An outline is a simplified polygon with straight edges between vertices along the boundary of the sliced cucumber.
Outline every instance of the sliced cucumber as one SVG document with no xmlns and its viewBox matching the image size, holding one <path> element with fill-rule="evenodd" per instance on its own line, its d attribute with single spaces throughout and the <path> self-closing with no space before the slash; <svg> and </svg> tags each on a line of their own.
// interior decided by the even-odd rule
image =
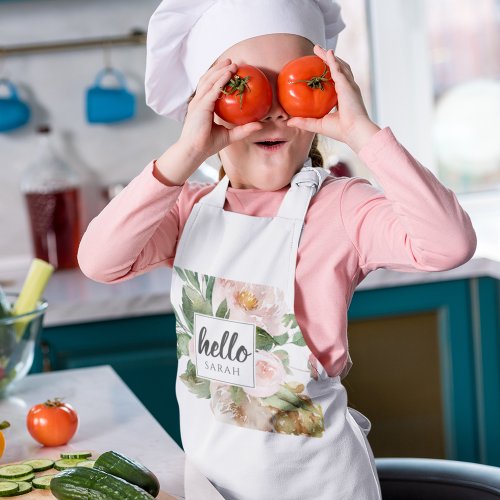
<svg viewBox="0 0 500 500">
<path fill-rule="evenodd" d="M 93 468 L 96 461 L 97 460 L 84 460 L 75 465 L 78 467 L 84 467 Z"/>
<path fill-rule="evenodd" d="M 78 458 L 82 459 L 86 459 L 92 456 L 92 452 L 88 451 L 70 451 L 72 452 L 61 453 L 60 455 L 62 459 L 78 459 Z"/>
<path fill-rule="evenodd" d="M 28 493 L 32 491 L 32 487 L 31 483 L 27 482 L 17 482 L 18 486 L 19 484 L 19 489 L 15 492 L 8 495 L 9 496 L 17 496 L 22 495 Z"/>
<path fill-rule="evenodd" d="M 39 489 L 50 489 L 50 484 L 53 477 L 55 477 L 55 474 L 49 474 L 47 475 L 42 475 L 35 478 L 32 483 L 33 487 Z"/>
<path fill-rule="evenodd" d="M 74 467 L 79 463 L 83 461 L 83 459 L 79 458 L 75 458 L 77 459 L 63 459 L 57 460 L 54 464 L 54 468 L 57 470 L 63 470 Z"/>
<path fill-rule="evenodd" d="M 0 467 L 0 478 L 12 479 L 20 477 L 33 472 L 33 468 L 29 465 L 23 464 L 16 464 L 10 465 Z"/>
<path fill-rule="evenodd" d="M 35 472 L 39 472 L 47 470 L 53 468 L 54 464 L 54 460 L 44 459 L 31 459 L 33 460 L 28 460 L 23 462 L 23 464 L 31 466 Z"/>
<path fill-rule="evenodd" d="M 31 482 L 34 478 L 36 473 L 32 472 L 16 478 L 10 480 L 17 482 Z"/>
<path fill-rule="evenodd" d="M 0 496 L 8 496 L 18 491 L 20 486 L 16 483 L 11 481 L 0 481 Z"/>
</svg>

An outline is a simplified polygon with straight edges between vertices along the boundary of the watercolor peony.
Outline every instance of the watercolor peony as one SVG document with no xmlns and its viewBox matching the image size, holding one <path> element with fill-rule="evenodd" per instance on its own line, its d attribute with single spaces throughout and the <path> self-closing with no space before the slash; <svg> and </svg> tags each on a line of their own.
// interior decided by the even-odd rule
<svg viewBox="0 0 500 500">
<path fill-rule="evenodd" d="M 215 282 L 212 297 L 212 302 L 214 309 L 217 309 L 222 302 L 226 299 L 227 307 L 230 311 L 230 319 L 234 321 L 240 321 L 249 323 L 253 323 L 262 328 L 273 336 L 279 336 L 287 331 L 281 322 L 283 315 L 288 312 L 286 306 L 283 292 L 277 288 L 264 285 L 252 284 L 217 278 Z"/>
<path fill-rule="evenodd" d="M 251 396 L 261 398 L 271 396 L 277 392 L 287 376 L 281 360 L 275 355 L 266 351 L 257 351 L 255 355 L 255 388 L 244 387 L 245 392 Z"/>
</svg>

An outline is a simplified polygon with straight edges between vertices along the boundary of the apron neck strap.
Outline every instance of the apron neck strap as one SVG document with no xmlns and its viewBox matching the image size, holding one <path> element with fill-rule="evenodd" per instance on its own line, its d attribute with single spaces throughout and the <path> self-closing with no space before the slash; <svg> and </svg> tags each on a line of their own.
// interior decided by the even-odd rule
<svg viewBox="0 0 500 500">
<path fill-rule="evenodd" d="M 320 188 L 325 178 L 330 174 L 324 169 L 312 167 L 312 163 L 309 157 L 299 172 L 294 175 L 291 181 L 291 186 L 284 198 L 279 209 L 277 216 L 291 219 L 304 220 L 311 199 Z M 229 179 L 226 174 L 217 184 L 213 190 L 198 201 L 200 203 L 218 207 L 222 209 L 225 203 L 227 189 L 229 184 Z"/>
</svg>

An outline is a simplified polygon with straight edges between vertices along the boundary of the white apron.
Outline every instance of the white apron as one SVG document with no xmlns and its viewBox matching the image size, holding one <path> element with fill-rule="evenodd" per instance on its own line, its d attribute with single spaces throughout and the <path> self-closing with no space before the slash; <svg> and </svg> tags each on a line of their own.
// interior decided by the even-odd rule
<svg viewBox="0 0 500 500">
<path fill-rule="evenodd" d="M 295 270 L 298 245 L 308 206 L 327 174 L 325 170 L 312 168 L 309 159 L 300 172 L 294 176 L 276 217 L 256 217 L 225 211 L 224 206 L 228 181 L 227 176 L 194 206 L 179 242 L 174 263 L 171 298 L 177 320 L 178 373 L 176 390 L 180 411 L 181 436 L 185 453 L 226 499 L 249 500 L 381 500 L 380 487 L 371 449 L 366 437 L 370 428 L 370 421 L 357 411 L 347 407 L 346 391 L 339 376 L 331 377 L 309 349 L 299 329 L 294 313 Z"/>
</svg>

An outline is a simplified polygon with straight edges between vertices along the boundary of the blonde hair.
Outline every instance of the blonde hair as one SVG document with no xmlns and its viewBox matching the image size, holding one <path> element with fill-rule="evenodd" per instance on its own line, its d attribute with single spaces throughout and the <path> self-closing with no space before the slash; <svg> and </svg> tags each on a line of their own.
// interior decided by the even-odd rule
<svg viewBox="0 0 500 500">
<path fill-rule="evenodd" d="M 319 139 L 316 133 L 314 136 L 308 156 L 311 158 L 313 167 L 322 168 L 324 167 L 324 161 L 321 153 L 318 148 Z M 219 171 L 219 180 L 221 180 L 226 174 L 219 155 L 217 152 L 217 155 L 221 161 L 221 165 Z M 196 93 L 196 89 L 191 95 L 188 100 L 188 104 L 190 103 Z"/>
</svg>

